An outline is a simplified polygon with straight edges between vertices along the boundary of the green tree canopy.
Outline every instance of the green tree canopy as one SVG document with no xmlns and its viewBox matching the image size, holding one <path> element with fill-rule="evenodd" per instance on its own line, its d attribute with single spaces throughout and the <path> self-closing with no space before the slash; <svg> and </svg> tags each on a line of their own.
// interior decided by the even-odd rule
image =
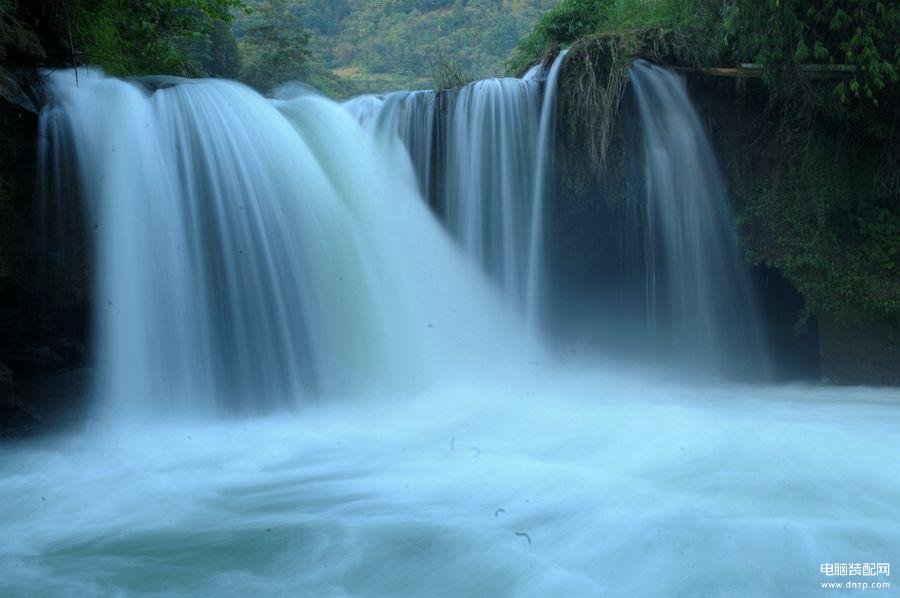
<svg viewBox="0 0 900 598">
<path fill-rule="evenodd" d="M 269 92 L 278 85 L 293 80 L 304 79 L 310 72 L 310 61 L 312 56 L 309 34 L 305 31 L 299 18 L 290 8 L 287 0 L 263 0 L 256 7 L 244 25 L 244 35 L 240 44 L 244 59 L 240 77 L 242 81 L 263 92 Z"/>
<path fill-rule="evenodd" d="M 52 24 L 62 45 L 69 45 L 77 63 L 100 66 L 113 75 L 155 74 L 207 75 L 204 64 L 209 64 L 209 56 L 218 24 L 231 22 L 233 10 L 243 8 L 243 0 L 57 0 L 48 4 L 52 14 Z"/>
</svg>

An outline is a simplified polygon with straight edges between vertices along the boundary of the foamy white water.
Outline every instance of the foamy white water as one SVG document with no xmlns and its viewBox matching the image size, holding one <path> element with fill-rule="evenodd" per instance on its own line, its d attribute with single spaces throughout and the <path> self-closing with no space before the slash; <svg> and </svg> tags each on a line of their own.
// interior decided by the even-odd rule
<svg viewBox="0 0 900 598">
<path fill-rule="evenodd" d="M 0 594 L 95 596 L 127 595 L 486 596 L 812 596 L 821 592 L 820 562 L 894 562 L 900 551 L 900 474 L 897 391 L 868 389 L 716 387 L 681 386 L 624 374 L 577 374 L 534 365 L 528 372 L 444 385 L 414 396 L 378 397 L 241 421 L 91 429 L 80 435 L 4 448 L 1 462 L 3 516 L 0 525 Z"/>
</svg>

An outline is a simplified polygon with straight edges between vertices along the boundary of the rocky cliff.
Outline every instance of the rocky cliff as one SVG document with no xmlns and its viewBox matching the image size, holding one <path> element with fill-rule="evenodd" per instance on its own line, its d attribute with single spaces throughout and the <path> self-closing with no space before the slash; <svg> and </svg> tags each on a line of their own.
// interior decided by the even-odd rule
<svg viewBox="0 0 900 598">
<path fill-rule="evenodd" d="M 0 436 L 26 431 L 70 418 L 72 403 L 60 397 L 72 397 L 77 389 L 70 384 L 52 384 L 58 376 L 82 369 L 86 355 L 86 337 L 88 313 L 87 239 L 80 219 L 80 206 L 68 206 L 52 224 L 42 216 L 42 204 L 38 178 L 39 132 L 39 108 L 42 101 L 40 75 L 31 69 L 12 72 L 0 68 L 0 234 Z M 68 229 L 76 231 L 74 235 L 65 235 Z"/>
</svg>

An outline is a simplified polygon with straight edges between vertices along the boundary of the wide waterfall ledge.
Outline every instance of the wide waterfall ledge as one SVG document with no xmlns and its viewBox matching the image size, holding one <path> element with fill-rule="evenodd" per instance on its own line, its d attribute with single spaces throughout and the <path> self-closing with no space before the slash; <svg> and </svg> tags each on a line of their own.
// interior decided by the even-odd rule
<svg viewBox="0 0 900 598">
<path fill-rule="evenodd" d="M 92 69 L 50 74 L 50 100 L 41 114 L 40 183 L 46 259 L 62 260 L 60 214 L 76 205 L 91 248 L 93 318 L 90 414 L 83 428 L 1 447 L 0 595 L 617 596 L 816 595 L 826 563 L 887 563 L 900 552 L 897 390 L 770 383 L 770 347 L 754 283 L 736 240 L 725 184 L 710 140 L 682 79 L 670 70 L 638 60 L 630 68 L 626 199 L 614 208 L 581 212 L 560 193 L 559 105 L 567 54 L 523 77 L 481 80 L 448 92 L 416 91 L 359 97 L 340 104 L 318 95 L 285 90 L 274 100 L 226 80 L 119 80 Z M 598 280 L 560 281 L 587 259 L 560 224 L 561 209 L 587 228 L 611 265 Z"/>
</svg>

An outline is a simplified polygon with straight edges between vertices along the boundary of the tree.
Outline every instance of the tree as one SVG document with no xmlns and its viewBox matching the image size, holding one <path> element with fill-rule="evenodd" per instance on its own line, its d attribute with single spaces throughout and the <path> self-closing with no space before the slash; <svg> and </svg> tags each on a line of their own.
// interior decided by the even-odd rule
<svg viewBox="0 0 900 598">
<path fill-rule="evenodd" d="M 216 22 L 214 27 L 209 36 L 210 41 L 209 46 L 204 62 L 204 68 L 209 76 L 232 79 L 239 77 L 241 65 L 238 46 L 235 38 L 228 23 L 220 20 Z"/>
<path fill-rule="evenodd" d="M 249 18 L 245 30 L 245 35 L 240 44 L 243 61 L 240 77 L 242 81 L 264 93 L 270 92 L 278 85 L 286 82 L 303 78 L 309 74 L 311 57 L 310 39 L 296 14 L 289 9 L 286 0 L 264 0 Z"/>
<path fill-rule="evenodd" d="M 67 49 L 70 45 L 76 63 L 99 66 L 111 74 L 122 76 L 144 74 L 171 74 L 192 76 L 205 74 L 203 48 L 207 48 L 217 23 L 232 21 L 232 10 L 244 8 L 243 0 L 52 0 L 47 3 L 57 37 Z"/>
</svg>

